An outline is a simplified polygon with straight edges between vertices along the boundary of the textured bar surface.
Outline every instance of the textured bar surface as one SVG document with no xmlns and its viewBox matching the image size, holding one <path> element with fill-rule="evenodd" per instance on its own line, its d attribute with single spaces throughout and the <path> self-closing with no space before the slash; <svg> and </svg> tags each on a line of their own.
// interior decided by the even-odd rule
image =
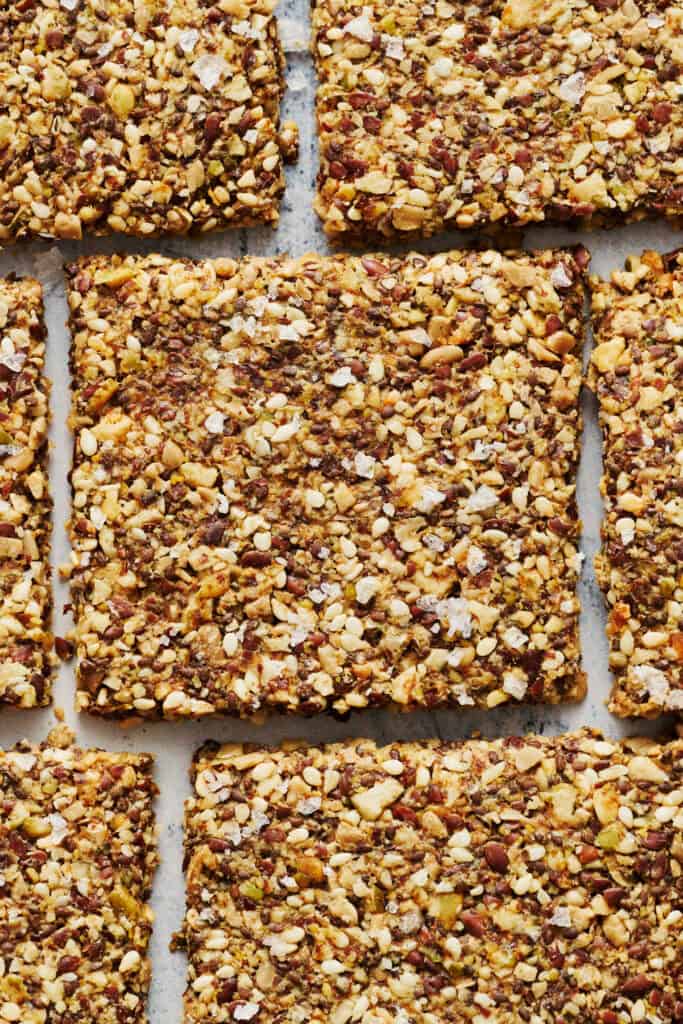
<svg viewBox="0 0 683 1024">
<path fill-rule="evenodd" d="M 651 251 L 629 260 L 625 270 L 614 273 L 610 282 L 592 279 L 593 319 L 597 346 L 591 358 L 590 382 L 599 399 L 604 448 L 603 494 L 605 505 L 602 552 L 596 557 L 596 571 L 609 608 L 610 665 L 615 679 L 610 708 L 616 714 L 654 717 L 666 711 L 683 710 L 683 250 L 664 256 Z"/>
<path fill-rule="evenodd" d="M 0 280 L 0 703 L 25 707 L 43 706 L 49 702 L 52 665 L 50 622 L 51 601 L 49 560 L 51 504 L 47 476 L 48 385 L 43 375 L 45 359 L 45 335 L 41 286 L 33 279 Z"/>
<path fill-rule="evenodd" d="M 108 5 L 92 0 L 39 0 L 29 3 L 5 3 L 0 14 L 0 79 L 3 83 L 3 107 L 0 113 L 0 241 L 37 237 L 80 238 L 84 232 L 120 232 L 138 236 L 205 231 L 257 222 L 276 222 L 284 183 L 282 160 L 296 149 L 296 132 L 290 125 L 280 137 L 279 118 L 284 63 L 278 40 L 273 0 L 224 0 L 213 7 L 198 0 L 174 4 L 126 0 Z"/>
<path fill-rule="evenodd" d="M 683 1017 L 683 741 L 660 746 L 649 741 L 608 742 L 589 730 L 560 737 L 396 744 L 379 749 L 371 741 L 351 741 L 322 748 L 292 745 L 279 750 L 206 745 L 194 760 L 194 796 L 186 805 L 187 909 L 183 936 L 190 960 L 185 1019 L 188 1024 L 250 1020 L 263 1024 L 348 1024 L 440 1024 L 444 1021 L 513 1024 L 673 1022 Z"/>
<path fill-rule="evenodd" d="M 569 700 L 584 692 L 578 665 L 576 468 L 585 250 L 524 254 L 479 253 L 198 262 L 138 257 L 89 259 L 69 268 L 75 432 L 72 593 L 76 616 L 81 706 L 105 714 L 201 715 L 217 711 L 251 716 L 260 708 L 311 713 L 330 708 L 338 712 L 391 702 L 407 707 Z"/>
<path fill-rule="evenodd" d="M 4 965 L 0 982 L 0 1020 L 25 1024 L 144 1024 L 150 969 L 146 953 L 152 925 L 152 913 L 147 905 L 157 860 L 153 807 L 152 757 L 73 748 L 73 735 L 61 726 L 37 749 L 24 742 L 12 750 L 0 752 L 0 956 Z"/>
<path fill-rule="evenodd" d="M 519 0 L 468 3 L 371 0 L 363 6 L 344 0 L 313 0 L 313 48 L 319 74 L 318 111 L 321 162 L 316 208 L 329 235 L 385 236 L 430 235 L 443 229 L 569 220 L 622 221 L 654 212 L 679 217 L 683 209 L 683 108 L 680 102 L 683 58 L 683 5 L 679 3 Z"/>
</svg>

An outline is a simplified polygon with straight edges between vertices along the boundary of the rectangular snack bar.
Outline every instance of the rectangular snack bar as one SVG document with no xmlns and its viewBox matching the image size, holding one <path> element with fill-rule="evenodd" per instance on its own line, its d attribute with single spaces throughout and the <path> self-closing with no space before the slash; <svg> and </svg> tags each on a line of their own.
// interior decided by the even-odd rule
<svg viewBox="0 0 683 1024">
<path fill-rule="evenodd" d="M 69 267 L 75 430 L 72 593 L 77 625 L 80 706 L 101 714 L 252 715 L 259 710 L 340 712 L 392 702 L 404 707 L 568 700 L 583 695 L 577 636 L 577 519 L 575 493 L 585 250 L 535 253 L 457 252 L 432 256 L 191 261 L 134 257 L 86 259 Z"/>
<path fill-rule="evenodd" d="M 4 5 L 0 15 L 0 78 L 3 83 L 3 106 L 0 115 L 0 242 L 36 237 L 80 238 L 84 232 L 150 236 L 165 232 L 181 234 L 276 220 L 284 182 L 282 163 L 296 150 L 296 126 L 278 125 L 284 66 L 274 14 L 275 0 L 221 0 L 213 6 L 197 0 L 172 5 L 161 0 L 122 0 L 113 5 L 91 0 L 38 0 Z"/>
<path fill-rule="evenodd" d="M 441 230 L 568 220 L 621 221 L 656 212 L 678 217 L 683 211 L 683 109 L 680 102 L 683 58 L 683 12 L 680 3 L 638 5 L 631 0 L 518 0 L 466 3 L 460 0 L 390 3 L 374 0 L 362 5 L 345 0 L 313 0 L 313 50 L 319 77 L 317 108 L 321 158 L 316 207 L 329 236 L 429 236 Z"/>
<path fill-rule="evenodd" d="M 668 711 L 683 711 L 683 249 L 664 256 L 650 251 L 629 259 L 625 270 L 613 273 L 610 282 L 592 278 L 593 320 L 596 345 L 591 358 L 590 383 L 598 398 L 604 448 L 602 552 L 596 557 L 597 574 L 609 611 L 610 665 L 615 678 L 610 707 L 615 714 L 654 717 Z"/>
<path fill-rule="evenodd" d="M 189 978 L 185 1001 L 185 1024 L 252 1021 L 256 1024 L 442 1024 L 448 1022 L 519 1024 L 675 1022 L 683 1017 L 683 740 L 661 745 L 641 739 L 607 743 L 598 733 L 587 730 L 565 736 L 377 745 L 362 739 L 319 748 L 293 744 L 276 750 L 208 745 L 197 754 L 193 770 L 194 795 L 186 805 L 187 910 L 180 942 L 189 952 Z"/>
<path fill-rule="evenodd" d="M 49 1022 L 92 1024 L 145 1024 L 150 968 L 146 953 L 154 915 L 147 905 L 157 860 L 153 805 L 152 757 L 74 748 L 72 734 L 60 726 L 36 749 L 25 742 L 0 754 L 0 942 L 3 970 L 0 976 L 0 1020 L 25 1024 L 45 1024 Z"/>
<path fill-rule="evenodd" d="M 45 335 L 41 286 L 31 279 L 0 279 L 0 703 L 27 707 L 42 706 L 49 702 L 52 663 L 50 625 L 51 600 L 49 559 L 51 504 L 47 476 L 48 385 L 43 375 L 45 359 Z"/>
</svg>

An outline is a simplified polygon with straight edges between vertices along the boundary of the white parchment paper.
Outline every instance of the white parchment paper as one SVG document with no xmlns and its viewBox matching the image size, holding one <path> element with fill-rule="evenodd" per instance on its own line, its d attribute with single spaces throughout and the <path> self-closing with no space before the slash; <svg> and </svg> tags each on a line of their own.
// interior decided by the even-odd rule
<svg viewBox="0 0 683 1024">
<path fill-rule="evenodd" d="M 54 689 L 54 705 L 62 708 L 81 745 L 96 745 L 112 750 L 152 751 L 156 758 L 156 779 L 161 791 L 157 806 L 161 863 L 155 882 L 153 901 L 156 918 L 152 947 L 153 977 L 149 1011 L 151 1024 L 178 1024 L 182 1019 L 182 994 L 185 983 L 185 957 L 168 952 L 169 940 L 180 925 L 184 907 L 182 867 L 182 802 L 189 792 L 188 771 L 194 749 L 206 739 L 274 743 L 284 738 L 301 737 L 312 743 L 365 735 L 382 742 L 433 737 L 461 738 L 477 730 L 488 736 L 533 731 L 553 734 L 587 725 L 601 728 L 609 736 L 672 731 L 672 721 L 649 723 L 614 719 L 604 707 L 610 689 L 602 599 L 595 582 L 592 560 L 598 546 L 602 510 L 598 486 L 601 467 L 600 442 L 594 399 L 583 392 L 584 438 L 578 485 L 579 506 L 584 525 L 582 548 L 585 558 L 579 591 L 582 604 L 581 627 L 584 667 L 588 675 L 588 696 L 582 704 L 557 708 L 502 708 L 490 713 L 466 710 L 403 714 L 388 711 L 360 712 L 344 723 L 328 718 L 270 720 L 265 726 L 219 719 L 193 723 L 154 723 L 128 729 L 74 713 L 74 663 L 61 665 Z M 312 208 L 317 159 L 314 112 L 315 78 L 308 50 L 309 27 L 308 0 L 287 0 L 280 5 L 281 34 L 288 58 L 288 89 L 282 114 L 299 122 L 302 150 L 298 163 L 288 170 L 288 186 L 278 230 L 255 229 L 191 239 L 132 240 L 119 237 L 64 244 L 17 246 L 0 253 L 0 276 L 13 272 L 38 276 L 45 289 L 48 341 L 47 372 L 53 383 L 50 474 L 54 503 L 53 556 L 55 608 L 54 632 L 64 636 L 72 624 L 62 609 L 69 599 L 68 588 L 59 581 L 55 567 L 68 561 L 69 547 L 64 526 L 70 512 L 68 479 L 72 442 L 66 423 L 70 399 L 68 365 L 69 340 L 62 263 L 88 252 L 150 252 L 197 257 L 290 254 L 330 251 Z M 592 270 L 604 276 L 622 265 L 626 256 L 648 247 L 668 251 L 683 245 L 683 234 L 659 222 L 588 234 L 560 229 L 533 229 L 523 239 L 526 249 L 582 242 L 592 251 Z M 0 747 L 10 746 L 24 736 L 38 743 L 56 722 L 53 709 L 0 713 Z M 415 246 L 427 252 L 463 246 L 468 237 L 454 232 Z"/>
</svg>

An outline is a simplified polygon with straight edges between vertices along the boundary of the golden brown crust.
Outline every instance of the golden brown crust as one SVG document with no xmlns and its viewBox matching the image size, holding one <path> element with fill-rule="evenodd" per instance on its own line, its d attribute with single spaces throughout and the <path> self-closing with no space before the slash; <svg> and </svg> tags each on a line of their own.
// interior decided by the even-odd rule
<svg viewBox="0 0 683 1024">
<path fill-rule="evenodd" d="M 320 82 L 317 105 L 321 162 L 315 207 L 331 237 L 431 235 L 445 229 L 569 220 L 609 223 L 656 212 L 675 217 L 683 213 L 683 109 L 680 102 L 683 14 L 680 4 L 607 0 L 556 2 L 518 0 L 469 3 L 453 0 L 354 3 L 350 0 L 313 0 L 313 50 Z"/>
<path fill-rule="evenodd" d="M 289 124 L 280 138 L 279 112 L 284 66 L 273 9 L 275 0 L 223 0 L 214 6 L 195 0 L 174 4 L 125 0 L 102 4 L 95 0 L 38 0 L 28 5 L 5 4 L 0 15 L 0 79 L 3 83 L 3 108 L 0 117 L 0 242 L 39 236 L 78 239 L 85 233 L 119 232 L 146 237 L 166 232 L 181 234 L 277 220 L 279 201 L 284 188 L 283 162 L 295 147 L 295 129 Z"/>
<path fill-rule="evenodd" d="M 534 253 L 458 252 L 433 256 L 225 260 L 199 262 L 137 257 L 88 259 L 69 267 L 75 443 L 72 589 L 77 625 L 80 707 L 104 714 L 253 714 L 259 709 L 309 712 L 348 710 L 392 702 L 403 707 L 571 700 L 584 694 L 578 647 L 576 468 L 578 446 L 584 250 Z"/>
<path fill-rule="evenodd" d="M 4 968 L 0 977 L 0 1019 L 5 1022 L 66 1024 L 77 1020 L 85 1024 L 146 1024 L 145 1002 L 151 974 L 147 951 L 153 916 L 148 904 L 157 859 L 153 807 L 152 757 L 148 755 L 120 754 L 74 748 L 72 735 L 63 727 L 55 730 L 39 748 L 24 742 L 0 754 L 0 798 L 3 810 L 0 825 L 0 958 Z"/>
<path fill-rule="evenodd" d="M 599 399 L 604 448 L 604 474 L 601 486 L 605 505 L 602 551 L 596 559 L 596 570 L 609 610 L 610 667 L 616 679 L 609 708 L 616 714 L 654 717 L 668 711 L 683 711 L 683 462 L 683 250 L 664 256 L 651 251 L 628 260 L 625 271 L 614 272 L 610 282 L 592 279 L 592 312 L 597 346 L 591 358 L 590 382 Z"/>
<path fill-rule="evenodd" d="M 48 405 L 49 386 L 44 376 L 45 354 L 45 334 L 41 285 L 33 279 L 4 279 L 0 284 L 0 703 L 26 707 L 42 706 L 49 702 L 53 659 L 50 629 L 51 600 L 49 559 L 51 502 L 47 476 L 49 410 Z"/>
<path fill-rule="evenodd" d="M 361 739 L 320 748 L 294 743 L 277 750 L 235 746 L 203 748 L 193 766 L 194 797 L 186 804 L 187 906 L 183 935 L 190 963 L 185 1003 L 185 1024 L 252 1020 L 258 1024 L 344 1024 L 357 1020 L 394 1024 L 499 1020 L 509 1024 L 555 1024 L 565 1020 L 610 1024 L 657 1019 L 668 1024 L 680 1018 L 683 938 L 683 743 L 607 742 L 598 733 L 586 730 L 565 736 L 377 745 Z"/>
</svg>

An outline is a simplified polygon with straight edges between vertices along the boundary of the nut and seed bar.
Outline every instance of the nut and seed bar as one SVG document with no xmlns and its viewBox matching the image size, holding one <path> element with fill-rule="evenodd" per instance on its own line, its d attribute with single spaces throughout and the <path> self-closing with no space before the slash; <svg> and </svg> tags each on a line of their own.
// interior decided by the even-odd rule
<svg viewBox="0 0 683 1024">
<path fill-rule="evenodd" d="M 45 341 L 41 285 L 33 279 L 0 279 L 0 703 L 28 707 L 48 704 L 53 660 L 50 627 L 51 598 L 49 561 L 51 500 L 49 496 L 47 472 L 48 385 L 44 377 Z"/>
<path fill-rule="evenodd" d="M 72 590 L 77 628 L 80 707 L 103 714 L 200 715 L 218 712 L 252 716 L 260 709 L 337 713 L 391 702 L 404 707 L 570 700 L 584 694 L 578 647 L 576 468 L 585 249 L 506 254 L 490 251 L 434 255 L 190 261 L 134 256 L 86 259 L 68 267 L 74 385 L 73 557 Z"/>
<path fill-rule="evenodd" d="M 610 665 L 615 679 L 610 708 L 615 714 L 654 717 L 667 711 L 683 711 L 683 254 L 683 250 L 664 256 L 652 251 L 628 259 L 625 270 L 613 273 L 611 281 L 591 280 L 596 347 L 591 358 L 590 383 L 598 398 L 604 448 L 602 552 L 596 557 L 597 576 L 607 601 Z"/>
<path fill-rule="evenodd" d="M 153 806 L 152 756 L 77 749 L 71 733 L 61 726 L 37 749 L 24 742 L 12 750 L 0 752 L 0 964 L 0 1021 L 25 1023 L 144 1024 L 150 969 L 146 954 L 153 916 L 147 904 L 157 860 Z"/>
<path fill-rule="evenodd" d="M 277 220 L 279 200 L 284 188 L 283 159 L 295 155 L 296 126 L 278 124 L 284 65 L 273 11 L 276 0 L 220 0 L 213 7 L 199 0 L 173 4 L 162 0 L 121 0 L 114 5 L 91 0 L 34 0 L 30 3 L 3 4 L 0 13 L 0 78 L 4 88 L 0 117 L 0 242 L 36 237 L 81 238 L 82 234 L 118 232 L 139 236 L 194 232 Z"/>
<path fill-rule="evenodd" d="M 187 910 L 180 942 L 189 952 L 189 979 L 185 1002 L 185 1024 L 252 1020 L 256 1024 L 352 1024 L 431 1024 L 496 1021 L 507 1024 L 670 1022 L 683 1020 L 683 740 L 661 745 L 641 739 L 607 743 L 598 733 L 588 730 L 562 737 L 392 744 L 381 749 L 366 739 L 319 747 L 289 745 L 278 750 L 208 745 L 194 759 L 194 795 L 186 805 Z"/>
<path fill-rule="evenodd" d="M 465 3 L 458 0 L 353 3 L 348 0 L 313 0 L 313 49 L 319 76 L 317 107 L 321 159 L 316 207 L 329 236 L 428 236 L 445 229 L 569 220 L 604 222 L 629 220 L 654 212 L 676 217 L 683 212 L 683 107 L 681 103 L 683 52 L 683 9 L 680 2 L 636 3 L 632 0 L 575 0 L 564 3 L 524 0 Z"/>
</svg>

